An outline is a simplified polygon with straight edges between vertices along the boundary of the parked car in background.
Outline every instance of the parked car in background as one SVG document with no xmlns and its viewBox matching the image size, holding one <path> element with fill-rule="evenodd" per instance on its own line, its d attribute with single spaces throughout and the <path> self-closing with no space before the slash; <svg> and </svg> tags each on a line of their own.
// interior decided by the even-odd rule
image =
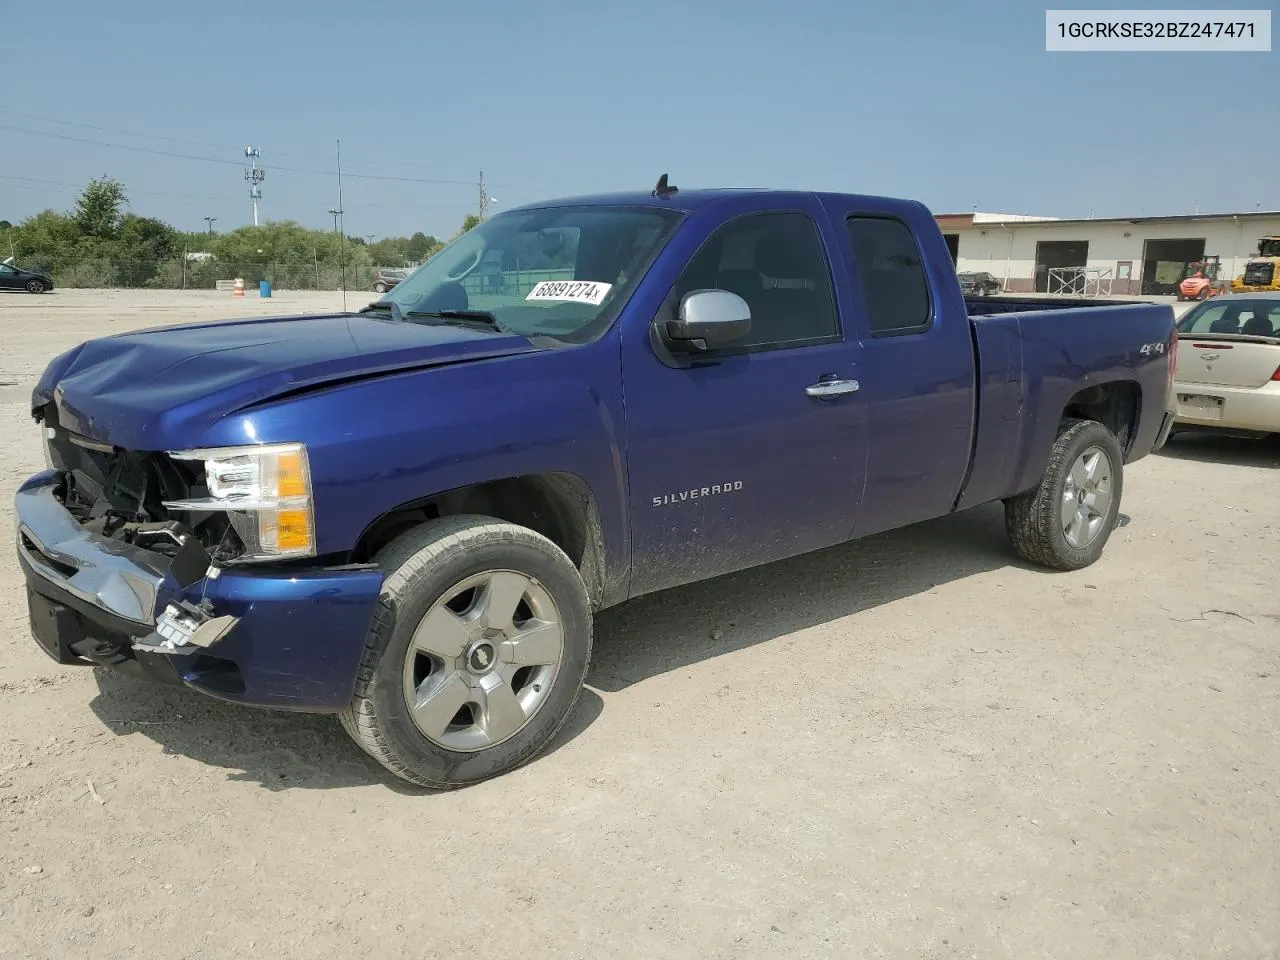
<svg viewBox="0 0 1280 960">
<path fill-rule="evenodd" d="M 1187 428 L 1206 429 L 1256 436 L 1280 432 L 1280 292 L 1223 295 L 1204 302 L 1188 311 L 1178 322 L 1177 330 L 1180 346 L 1174 389 L 1176 406 L 1174 432 L 1184 432 Z"/>
<path fill-rule="evenodd" d="M 0 264 L 0 289 L 7 290 L 24 290 L 29 293 L 37 294 L 53 291 L 53 281 L 51 277 L 43 273 L 17 268 L 11 258 Z"/>
<path fill-rule="evenodd" d="M 988 272 L 965 272 L 957 274 L 961 290 L 964 295 L 971 295 L 986 296 L 1000 292 L 1002 285 L 1001 281 Z"/>
<path fill-rule="evenodd" d="M 357 313 L 193 324 L 105 337 L 72 348 L 51 361 L 30 399 L 51 466 L 23 483 L 16 496 L 15 530 L 35 641 L 57 662 L 137 669 L 239 704 L 338 714 L 355 743 L 396 775 L 423 786 L 458 787 L 517 768 L 544 748 L 571 713 L 590 663 L 594 612 L 635 597 L 772 562 L 986 503 L 1001 502 L 1013 552 L 1043 567 L 1076 571 L 1098 560 L 1117 522 L 1126 467 L 1160 446 L 1169 428 L 1175 321 L 1171 304 L 963 297 L 937 219 L 919 202 L 843 194 L 743 190 L 678 192 L 662 179 L 653 192 L 576 198 L 504 211 L 457 238 L 387 295 Z M 548 260 L 532 277 L 519 258 L 542 248 Z M 474 284 L 494 264 L 502 284 Z"/>
<path fill-rule="evenodd" d="M 394 287 L 408 275 L 409 271 L 405 269 L 389 268 L 377 268 L 375 275 L 375 281 L 373 287 L 374 292 L 383 293 Z"/>
</svg>

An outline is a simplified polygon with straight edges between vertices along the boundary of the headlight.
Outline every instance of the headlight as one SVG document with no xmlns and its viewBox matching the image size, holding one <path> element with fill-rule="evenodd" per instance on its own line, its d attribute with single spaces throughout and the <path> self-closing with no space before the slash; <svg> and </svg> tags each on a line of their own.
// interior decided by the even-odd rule
<svg viewBox="0 0 1280 960">
<path fill-rule="evenodd" d="M 195 511 L 226 511 L 233 529 L 245 545 L 245 552 L 239 560 L 271 560 L 314 555 L 316 551 L 310 471 L 306 448 L 301 443 L 202 449 L 168 453 L 174 459 L 203 461 L 209 495 L 206 499 L 165 502 L 169 509 Z"/>
</svg>

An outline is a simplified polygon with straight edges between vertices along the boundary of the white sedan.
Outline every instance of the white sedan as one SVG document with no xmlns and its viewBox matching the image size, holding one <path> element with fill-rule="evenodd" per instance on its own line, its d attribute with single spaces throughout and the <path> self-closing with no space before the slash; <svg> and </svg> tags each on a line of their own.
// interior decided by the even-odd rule
<svg viewBox="0 0 1280 960">
<path fill-rule="evenodd" d="M 1176 429 L 1207 428 L 1248 435 L 1280 433 L 1280 292 L 1227 295 L 1206 300 L 1183 315 L 1177 323 L 1178 347 L 1175 377 Z"/>
</svg>

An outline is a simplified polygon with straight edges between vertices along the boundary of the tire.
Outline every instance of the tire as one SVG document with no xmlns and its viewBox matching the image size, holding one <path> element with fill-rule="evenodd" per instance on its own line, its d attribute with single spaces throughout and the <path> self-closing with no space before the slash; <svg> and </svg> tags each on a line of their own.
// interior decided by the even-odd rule
<svg viewBox="0 0 1280 960">
<path fill-rule="evenodd" d="M 373 288 L 374 292 L 381 293 L 385 293 L 388 289 L 385 283 L 377 282 Z"/>
<path fill-rule="evenodd" d="M 1198 300 L 1202 301 L 1208 299 L 1210 295 L 1210 290 L 1206 287 L 1201 291 L 1197 297 Z"/>
<path fill-rule="evenodd" d="M 1078 570 L 1099 560 L 1116 522 L 1123 489 L 1123 452 L 1109 428 L 1092 420 L 1065 420 L 1061 426 L 1039 486 L 1005 502 L 1006 531 L 1017 553 L 1028 561 L 1057 570 Z M 1074 514 L 1089 516 L 1088 521 L 1078 526 L 1069 525 L 1068 518 Z M 1105 506 L 1101 495 L 1104 485 L 1099 479 L 1104 468 L 1107 476 Z M 1069 515 L 1068 496 L 1078 505 Z M 1080 480 L 1098 485 L 1096 490 L 1083 485 Z M 1094 460 L 1095 453 L 1104 460 Z"/>
<path fill-rule="evenodd" d="M 41 294 L 45 292 L 45 286 L 44 282 L 36 279 L 32 279 L 26 285 L 26 290 L 32 294 Z"/>
<path fill-rule="evenodd" d="M 345 730 L 365 751 L 395 775 L 417 785 L 439 789 L 458 788 L 506 773 L 531 760 L 547 745 L 573 711 L 588 668 L 592 644 L 591 607 L 581 576 L 569 557 L 550 540 L 526 528 L 489 517 L 470 515 L 436 519 L 405 533 L 379 553 L 375 561 L 387 573 L 350 704 L 339 717 Z M 510 660 L 533 658 L 533 653 L 517 656 L 522 638 L 538 637 L 538 654 L 551 649 L 557 621 L 561 640 L 557 664 L 517 667 Z M 512 597 L 517 583 L 524 592 L 509 604 L 517 613 L 506 615 L 506 633 L 493 632 L 501 596 Z M 444 629 L 414 634 L 429 613 Z M 410 707 L 410 695 L 418 697 L 421 711 Z M 464 702 L 456 714 L 449 710 L 453 702 Z"/>
</svg>

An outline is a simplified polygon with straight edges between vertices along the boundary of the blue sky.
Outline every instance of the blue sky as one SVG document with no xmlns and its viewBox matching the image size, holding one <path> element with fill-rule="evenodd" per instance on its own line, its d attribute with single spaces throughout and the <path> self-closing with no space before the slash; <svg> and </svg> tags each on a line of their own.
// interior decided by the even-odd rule
<svg viewBox="0 0 1280 960">
<path fill-rule="evenodd" d="M 175 4 L 168 0 L 54 0 L 27 8 L 39 43 L 6 43 L 0 74 L 0 218 L 14 221 L 46 207 L 65 209 L 89 176 L 108 174 L 126 182 L 134 211 L 197 230 L 213 215 L 220 230 L 250 222 L 251 211 L 241 169 L 245 143 L 260 147 L 265 168 L 263 217 L 332 225 L 334 140 L 342 139 L 344 173 L 450 182 L 429 183 L 345 177 L 346 229 L 351 234 L 452 233 L 476 204 L 475 180 L 482 167 L 499 209 L 547 197 L 621 188 L 649 188 L 663 170 L 681 186 L 777 186 L 880 193 L 918 198 L 940 212 L 982 210 L 1067 216 L 1149 214 L 1279 208 L 1280 102 L 1268 87 L 1280 73 L 1280 54 L 1049 54 L 1044 51 L 1044 4 L 987 0 L 967 3 L 716 0 L 617 2 L 356 3 L 309 0 Z"/>
</svg>

